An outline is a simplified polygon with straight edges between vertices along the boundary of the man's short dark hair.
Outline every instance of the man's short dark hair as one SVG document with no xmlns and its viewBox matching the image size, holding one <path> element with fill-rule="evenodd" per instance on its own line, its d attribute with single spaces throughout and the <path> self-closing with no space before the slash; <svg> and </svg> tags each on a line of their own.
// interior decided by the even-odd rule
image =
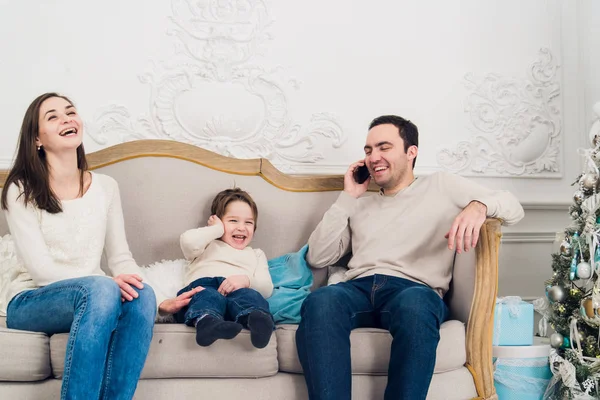
<svg viewBox="0 0 600 400">
<path fill-rule="evenodd" d="M 393 115 L 385 115 L 376 118 L 369 124 L 369 130 L 377 126 L 385 124 L 391 124 L 398 128 L 400 137 L 403 139 L 404 145 L 404 151 L 407 152 L 408 148 L 413 145 L 418 147 L 418 129 L 414 123 L 399 116 Z M 413 170 L 417 158 L 413 159 Z"/>
</svg>

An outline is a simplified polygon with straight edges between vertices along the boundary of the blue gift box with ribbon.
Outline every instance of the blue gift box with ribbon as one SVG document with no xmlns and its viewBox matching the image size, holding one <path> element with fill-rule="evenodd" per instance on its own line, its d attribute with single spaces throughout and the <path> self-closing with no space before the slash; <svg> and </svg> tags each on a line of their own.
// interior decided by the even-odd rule
<svg viewBox="0 0 600 400">
<path fill-rule="evenodd" d="M 493 346 L 529 346 L 533 344 L 534 326 L 534 311 L 533 304 L 525 302 L 518 296 L 508 296 L 497 299 L 495 308 L 493 342 Z"/>
</svg>

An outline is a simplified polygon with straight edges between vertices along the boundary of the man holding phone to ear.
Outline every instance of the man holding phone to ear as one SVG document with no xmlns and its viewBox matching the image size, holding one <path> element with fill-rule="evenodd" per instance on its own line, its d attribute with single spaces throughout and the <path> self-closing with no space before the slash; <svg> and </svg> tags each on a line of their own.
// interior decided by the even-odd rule
<svg viewBox="0 0 600 400">
<path fill-rule="evenodd" d="M 487 217 L 501 218 L 506 225 L 517 223 L 523 216 L 523 210 L 517 199 L 509 192 L 491 190 L 456 175 L 440 172 L 416 179 L 413 170 L 418 152 L 418 129 L 413 123 L 398 116 L 389 115 L 376 118 L 371 123 L 364 148 L 365 158 L 352 164 L 345 174 L 343 191 L 309 238 L 308 262 L 317 269 L 331 265 L 348 253 L 352 252 L 344 282 L 320 288 L 309 295 L 302 305 L 302 319 L 296 334 L 297 347 L 311 400 L 351 400 L 351 386 L 350 331 L 361 326 L 388 329 L 393 336 L 385 400 L 425 400 L 433 373 L 440 326 L 448 318 L 448 310 L 443 300 L 451 279 L 454 254 L 474 248 L 478 240 L 480 228 Z M 380 187 L 379 194 L 364 196 L 371 179 Z M 362 181 L 360 167 L 366 167 L 370 176 Z"/>
</svg>

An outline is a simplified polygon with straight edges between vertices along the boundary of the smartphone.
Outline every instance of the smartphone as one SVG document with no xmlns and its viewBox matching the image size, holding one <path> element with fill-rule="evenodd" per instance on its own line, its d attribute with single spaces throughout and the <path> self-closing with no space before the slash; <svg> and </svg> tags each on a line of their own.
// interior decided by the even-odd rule
<svg viewBox="0 0 600 400">
<path fill-rule="evenodd" d="M 354 179 L 358 184 L 363 184 L 370 176 L 370 174 L 366 165 L 364 165 L 355 169 L 353 173 Z"/>
</svg>

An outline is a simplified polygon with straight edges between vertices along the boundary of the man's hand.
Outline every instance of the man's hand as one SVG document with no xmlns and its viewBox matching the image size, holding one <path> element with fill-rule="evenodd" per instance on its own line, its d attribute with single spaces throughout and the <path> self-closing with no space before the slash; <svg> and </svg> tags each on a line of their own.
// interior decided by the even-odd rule
<svg viewBox="0 0 600 400">
<path fill-rule="evenodd" d="M 121 290 L 122 301 L 132 301 L 133 299 L 138 297 L 138 292 L 131 286 L 133 286 L 139 289 L 143 289 L 142 279 L 139 275 L 133 274 L 121 274 L 113 278 L 113 279 L 119 286 Z"/>
<path fill-rule="evenodd" d="M 248 275 L 234 275 L 225 279 L 219 287 L 218 292 L 224 296 L 226 296 L 232 292 L 241 288 L 248 288 L 250 285 L 250 281 Z"/>
<path fill-rule="evenodd" d="M 344 191 L 354 198 L 358 198 L 366 192 L 368 188 L 369 182 L 371 181 L 371 177 L 367 178 L 367 180 L 362 184 L 358 184 L 354 179 L 353 174 L 355 170 L 361 166 L 365 165 L 364 159 L 362 159 L 350 165 L 350 166 L 344 176 Z"/>
<path fill-rule="evenodd" d="M 200 291 L 204 290 L 204 287 L 198 286 L 191 290 L 185 292 L 176 297 L 176 298 L 164 300 L 159 306 L 159 312 L 166 314 L 174 314 L 181 310 L 184 307 L 188 305 L 194 295 Z"/>
<path fill-rule="evenodd" d="M 448 248 L 453 251 L 456 246 L 456 252 L 468 251 L 476 246 L 479 236 L 480 229 L 486 219 L 487 208 L 484 204 L 477 201 L 471 201 L 455 219 L 450 230 L 445 236 L 448 240 Z"/>
<path fill-rule="evenodd" d="M 219 217 L 215 215 L 211 215 L 208 220 L 207 223 L 208 226 L 219 225 L 223 226 L 223 223 Z"/>
</svg>

